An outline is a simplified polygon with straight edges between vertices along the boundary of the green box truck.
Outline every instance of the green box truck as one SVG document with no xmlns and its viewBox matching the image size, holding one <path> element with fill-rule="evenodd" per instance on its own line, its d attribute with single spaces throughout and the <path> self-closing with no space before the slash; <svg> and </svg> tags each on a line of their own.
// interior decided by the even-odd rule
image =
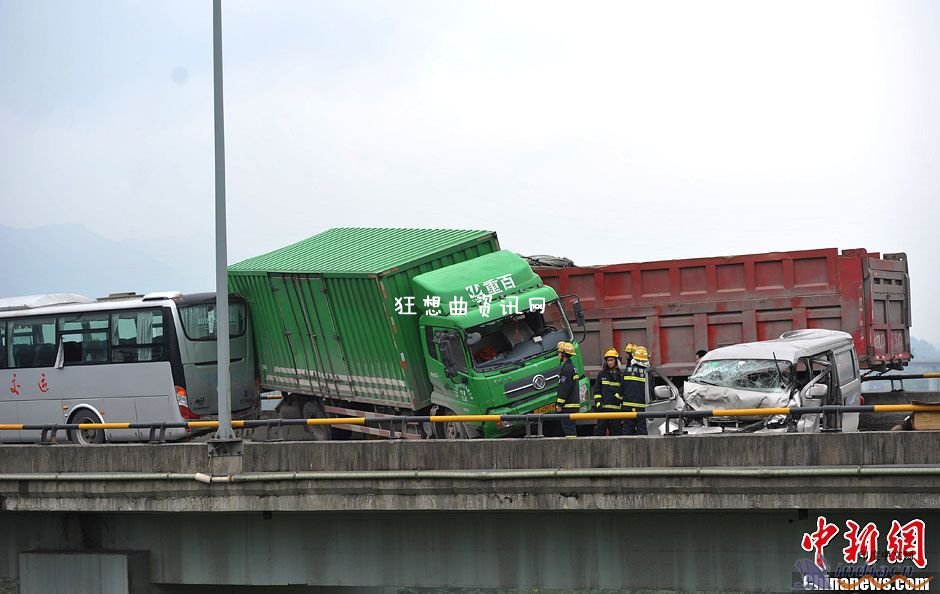
<svg viewBox="0 0 940 594">
<path fill-rule="evenodd" d="M 486 231 L 370 228 L 335 228 L 283 248 L 229 266 L 229 289 L 247 299 L 254 332 L 261 388 L 285 395 L 278 409 L 283 417 L 307 418 L 417 414 L 521 414 L 553 411 L 559 366 L 556 350 L 558 341 L 576 341 L 558 294 L 538 277 L 521 257 L 500 248 L 495 233 Z M 343 425 L 345 429 L 384 436 L 459 438 L 509 435 L 522 429 L 508 424 L 457 422 L 404 428 Z M 575 357 L 583 410 L 590 408 L 588 384 L 580 355 Z M 310 427 L 316 438 L 329 438 L 328 427 Z M 575 312 L 581 312 L 576 296 L 564 296 L 575 301 Z"/>
</svg>

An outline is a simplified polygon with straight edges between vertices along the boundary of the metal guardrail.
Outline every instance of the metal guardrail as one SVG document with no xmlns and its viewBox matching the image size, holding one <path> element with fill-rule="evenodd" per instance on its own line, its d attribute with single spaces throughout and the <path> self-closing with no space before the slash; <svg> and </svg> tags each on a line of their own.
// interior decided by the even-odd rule
<svg viewBox="0 0 940 594">
<path fill-rule="evenodd" d="M 805 407 L 750 408 L 746 409 L 674 410 L 669 411 L 560 413 L 500 415 L 411 415 L 368 417 L 337 417 L 327 418 L 238 420 L 232 421 L 233 428 L 248 428 L 294 426 L 343 425 L 378 426 L 387 424 L 394 428 L 398 424 L 404 430 L 410 424 L 464 422 L 469 423 L 494 422 L 503 424 L 525 422 L 527 435 L 531 424 L 539 425 L 547 421 L 621 419 L 700 419 L 718 417 L 754 417 L 784 415 L 796 417 L 809 414 L 926 412 L 940 412 L 940 404 L 911 404 L 841 406 L 833 405 Z M 219 422 L 212 420 L 171 423 L 139 423 L 121 422 L 62 424 L 0 424 L 0 431 L 41 431 L 41 441 L 45 442 L 55 436 L 58 431 L 149 429 L 151 441 L 163 441 L 166 429 L 209 430 L 218 428 Z"/>
<path fill-rule="evenodd" d="M 899 381 L 908 380 L 927 379 L 940 378 L 940 373 L 936 372 L 928 372 L 930 373 L 894 375 L 882 374 L 872 374 L 864 375 L 860 378 L 862 382 L 879 381 Z"/>
</svg>

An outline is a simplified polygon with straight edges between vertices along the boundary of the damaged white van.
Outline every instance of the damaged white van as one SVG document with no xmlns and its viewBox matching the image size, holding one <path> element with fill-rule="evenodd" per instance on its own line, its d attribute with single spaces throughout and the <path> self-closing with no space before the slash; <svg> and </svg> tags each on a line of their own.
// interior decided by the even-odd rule
<svg viewBox="0 0 940 594">
<path fill-rule="evenodd" d="M 852 336 L 847 333 L 833 330 L 811 329 L 790 331 L 775 340 L 747 343 L 718 348 L 704 355 L 693 373 L 684 384 L 682 401 L 686 410 L 740 409 L 832 405 L 858 406 L 861 401 L 861 379 Z M 708 417 L 685 423 L 684 431 L 691 433 L 727 431 L 794 431 L 801 432 L 834 431 L 853 432 L 858 430 L 858 413 L 803 414 L 798 420 L 789 415 L 738 417 Z M 680 429 L 673 421 L 660 427 L 661 431 Z"/>
</svg>

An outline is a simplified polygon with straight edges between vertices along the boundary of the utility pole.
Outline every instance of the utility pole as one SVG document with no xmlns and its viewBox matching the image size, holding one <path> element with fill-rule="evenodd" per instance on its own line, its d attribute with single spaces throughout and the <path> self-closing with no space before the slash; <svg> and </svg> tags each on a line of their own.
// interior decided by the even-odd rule
<svg viewBox="0 0 940 594">
<path fill-rule="evenodd" d="M 227 247 L 226 224 L 224 131 L 222 57 L 221 0 L 213 0 L 214 125 L 215 169 L 216 308 L 217 367 L 218 373 L 218 409 L 219 427 L 214 437 L 209 443 L 209 455 L 236 455 L 241 453 L 241 440 L 237 439 L 232 429 L 231 418 L 230 343 L 229 310 L 227 280 Z"/>
</svg>

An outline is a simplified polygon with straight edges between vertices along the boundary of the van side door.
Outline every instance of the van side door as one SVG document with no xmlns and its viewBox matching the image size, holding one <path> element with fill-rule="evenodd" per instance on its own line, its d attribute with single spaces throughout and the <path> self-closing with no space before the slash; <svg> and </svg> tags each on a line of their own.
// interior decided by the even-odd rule
<svg viewBox="0 0 940 594">
<path fill-rule="evenodd" d="M 840 400 L 838 404 L 849 406 L 858 406 L 861 401 L 861 380 L 856 355 L 853 347 L 849 347 L 844 349 L 836 351 L 834 355 L 837 379 L 840 393 Z M 853 432 L 858 430 L 859 413 L 843 413 L 842 418 L 842 431 L 847 432 Z"/>
<path fill-rule="evenodd" d="M 834 381 L 835 374 L 833 370 L 834 362 L 833 352 L 829 351 L 801 359 L 797 367 L 797 378 L 800 391 L 801 406 L 813 406 L 839 404 L 838 384 Z M 816 426 L 819 419 L 816 415 L 803 415 L 802 420 L 805 427 L 801 432 L 823 430 L 838 430 L 839 426 L 838 415 L 831 413 L 822 414 L 821 426 Z"/>
</svg>

